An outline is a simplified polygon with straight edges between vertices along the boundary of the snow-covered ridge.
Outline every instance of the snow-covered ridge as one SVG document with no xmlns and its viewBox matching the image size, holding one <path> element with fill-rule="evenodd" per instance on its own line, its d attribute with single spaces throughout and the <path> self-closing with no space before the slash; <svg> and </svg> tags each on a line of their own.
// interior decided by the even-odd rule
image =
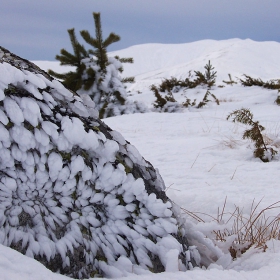
<svg viewBox="0 0 280 280">
<path fill-rule="evenodd" d="M 206 63 L 210 60 L 212 64 L 217 72 L 217 82 L 221 82 L 228 79 L 228 73 L 234 78 L 236 76 L 240 78 L 243 74 L 247 74 L 257 78 L 259 77 L 265 80 L 280 78 L 280 43 L 271 41 L 265 42 L 258 42 L 248 39 L 244 40 L 238 39 L 230 39 L 221 41 L 211 40 L 203 40 L 195 42 L 182 44 L 145 44 L 133 46 L 119 51 L 110 52 L 108 56 L 133 57 L 134 64 L 124 64 L 124 69 L 123 76 L 135 76 L 136 82 L 127 89 L 132 90 L 137 90 L 141 91 L 154 83 L 158 83 L 164 78 L 168 78 L 172 76 L 179 78 L 187 78 L 190 71 L 198 70 L 203 72 Z M 35 63 L 43 69 L 52 69 L 63 72 L 63 67 L 59 66 L 59 62 L 54 62 L 36 61 Z"/>
</svg>

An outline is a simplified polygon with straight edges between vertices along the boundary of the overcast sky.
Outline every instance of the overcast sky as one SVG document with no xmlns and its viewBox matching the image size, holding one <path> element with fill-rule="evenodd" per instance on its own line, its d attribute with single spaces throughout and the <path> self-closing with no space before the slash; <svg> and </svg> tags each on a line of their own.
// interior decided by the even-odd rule
<svg viewBox="0 0 280 280">
<path fill-rule="evenodd" d="M 280 41 L 280 0 L 152 0 L 0 0 L 0 45 L 27 59 L 36 60 L 55 60 L 55 55 L 59 53 L 62 47 L 72 52 L 67 30 L 74 27 L 78 35 L 80 30 L 86 29 L 94 36 L 94 24 L 92 12 L 101 12 L 101 18 L 103 30 L 103 36 L 107 37 L 110 32 L 114 32 L 121 36 L 121 41 L 112 45 L 109 50 L 116 50 L 125 48 L 133 45 L 147 43 L 184 43 L 206 39 L 212 39 L 219 40 L 233 38 L 250 39 L 258 41 Z M 90 47 L 80 39 L 83 45 Z"/>
</svg>

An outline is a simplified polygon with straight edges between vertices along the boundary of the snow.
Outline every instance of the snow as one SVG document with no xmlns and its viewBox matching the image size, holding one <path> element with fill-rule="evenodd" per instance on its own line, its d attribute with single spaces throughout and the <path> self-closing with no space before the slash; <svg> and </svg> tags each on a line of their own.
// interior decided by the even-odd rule
<svg viewBox="0 0 280 280">
<path fill-rule="evenodd" d="M 228 80 L 228 74 L 231 74 L 232 78 L 239 77 L 244 74 L 248 74 L 254 77 L 259 76 L 265 80 L 279 78 L 280 59 L 279 54 L 279 43 L 275 42 L 257 42 L 249 39 L 243 40 L 234 38 L 235 39 L 217 41 L 213 40 L 204 40 L 190 43 L 180 44 L 146 44 L 133 46 L 122 50 L 109 53 L 113 56 L 117 55 L 121 57 L 134 57 L 134 63 L 124 65 L 124 69 L 123 76 L 135 76 L 136 83 L 129 87 L 128 90 L 141 91 L 149 86 L 153 83 L 160 83 L 163 78 L 174 76 L 178 78 L 188 78 L 189 70 L 204 71 L 204 67 L 210 59 L 215 68 L 218 73 L 218 77 L 217 81 Z"/>
<path fill-rule="evenodd" d="M 236 205 L 243 209 L 244 215 L 249 215 L 253 201 L 260 202 L 259 210 L 279 200 L 280 192 L 278 180 L 279 172 L 279 154 L 270 163 L 264 163 L 253 157 L 253 144 L 241 138 L 246 126 L 226 120 L 227 115 L 234 110 L 243 107 L 251 109 L 256 119 L 266 128 L 265 133 L 273 143 L 279 143 L 279 107 L 274 103 L 278 92 L 257 87 L 245 88 L 238 84 L 232 86 L 223 84 L 222 80 L 228 80 L 228 72 L 235 79 L 245 73 L 266 80 L 280 77 L 280 44 L 275 42 L 256 42 L 249 40 L 232 39 L 224 41 L 216 41 L 206 40 L 187 44 L 173 45 L 150 44 L 135 46 L 112 54 L 122 57 L 134 57 L 135 64 L 125 66 L 124 76 L 136 75 L 136 83 L 127 87 L 131 94 L 130 99 L 143 101 L 151 107 L 154 98 L 148 86 L 171 76 L 185 78 L 190 70 L 202 70 L 209 59 L 217 72 L 217 85 L 225 85 L 225 88 L 214 87 L 210 90 L 221 102 L 219 106 L 214 103 L 200 109 L 193 108 L 187 109 L 180 113 L 151 113 L 127 115 L 109 118 L 104 120 L 113 130 L 111 134 L 113 138 L 123 144 L 125 139 L 137 147 L 129 146 L 129 151 L 137 161 L 141 160 L 140 154 L 158 169 L 167 187 L 165 192 L 177 205 L 202 217 L 205 223 L 195 221 L 188 216 L 183 217 L 190 228 L 188 234 L 193 241 L 202 244 L 200 248 L 215 255 L 217 260 L 206 269 L 195 268 L 191 271 L 177 272 L 181 264 L 176 260 L 181 248 L 170 235 L 175 229 L 171 219 L 165 220 L 171 213 L 169 205 L 157 204 L 157 199 L 153 194 L 147 195 L 144 191 L 144 183 L 142 179 L 134 180 L 128 176 L 124 179 L 125 168 L 120 163 L 116 170 L 108 163 L 99 175 L 102 181 L 107 181 L 106 191 L 110 192 L 113 180 L 122 183 L 124 201 L 130 203 L 134 196 L 141 196 L 150 212 L 160 217 L 155 224 L 150 224 L 149 214 L 142 211 L 139 223 L 131 233 L 137 243 L 138 233 L 153 232 L 166 235 L 153 249 L 162 250 L 161 257 L 167 272 L 159 274 L 144 273 L 136 267 L 126 258 L 120 257 L 114 267 L 100 262 L 109 277 L 131 280 L 157 280 L 172 279 L 176 280 L 223 279 L 255 280 L 269 278 L 273 280 L 279 278 L 280 240 L 272 240 L 268 242 L 266 252 L 251 248 L 234 261 L 222 246 L 213 248 L 213 243 L 203 237 L 219 226 L 213 219 L 217 216 L 218 206 L 221 210 L 226 199 L 226 212 L 233 212 Z M 35 145 L 34 136 L 18 126 L 24 119 L 41 123 L 43 129 L 35 131 L 35 137 L 42 147 L 48 147 L 50 137 L 56 142 L 64 135 L 63 144 L 69 148 L 76 144 L 83 144 L 86 149 L 96 149 L 99 140 L 95 135 L 86 134 L 77 118 L 62 117 L 62 132 L 58 135 L 56 126 L 52 122 L 40 121 L 36 104 L 26 102 L 19 107 L 17 101 L 5 99 L 4 106 L 15 125 L 12 129 L 11 137 L 18 142 L 19 148 L 12 148 L 13 158 L 24 160 L 27 165 L 33 166 L 36 158 L 27 157 L 23 159 L 23 153 L 26 149 Z M 19 279 L 24 280 L 37 279 L 56 280 L 69 278 L 51 272 L 34 260 L 26 257 L 9 248 L 0 245 L 0 267 L 1 279 Z M 71 168 L 66 167 L 62 168 L 61 156 L 52 152 L 48 158 L 42 159 L 41 170 L 36 170 L 37 184 L 44 184 L 45 164 L 48 163 L 49 171 L 52 181 L 60 178 L 67 182 L 62 191 L 71 193 L 75 182 L 72 178 L 81 170 L 84 181 L 93 176 L 90 170 L 86 168 L 83 158 L 79 156 L 71 159 Z M 106 203 L 116 218 L 125 216 L 127 212 L 134 211 L 135 204 L 129 204 L 125 207 L 114 206 L 114 200 L 102 194 L 96 194 L 91 202 Z M 175 99 L 184 101 L 186 96 L 191 99 L 201 100 L 206 92 L 206 88 L 197 88 L 176 94 Z M 110 161 L 118 148 L 115 141 L 106 141 L 104 150 L 99 150 Z M 16 181 L 7 179 L 0 184 L 10 197 L 15 189 Z M 3 146 L 11 140 L 6 128 L 0 124 L 0 139 Z M 2 148 L 2 165 L 11 165 L 11 156 L 7 149 Z M 112 221 L 111 227 L 105 230 L 108 234 L 116 229 L 127 231 L 124 224 Z M 40 249 L 34 242 L 33 251 L 40 250 L 50 257 L 54 249 L 46 246 Z M 67 243 L 66 239 L 56 247 L 63 254 L 68 245 L 70 251 L 72 242 Z M 82 222 L 96 225 L 100 222 L 90 215 Z M 145 252 L 140 245 L 136 255 L 140 259 L 147 259 Z M 45 62 L 38 62 L 38 66 L 59 71 Z M 11 72 L 5 68 L 8 83 L 14 80 L 14 76 L 9 76 Z M 280 213 L 277 207 L 270 211 L 269 216 L 276 216 Z M 79 203 L 84 203 L 89 194 L 83 192 L 83 196 L 79 198 Z M 43 100 L 53 103 L 52 99 L 42 92 Z M 195 245 L 189 254 L 198 257 Z M 80 219 L 79 213 L 71 212 L 73 219 Z M 5 125 L 8 120 L 0 114 L 0 121 Z M 12 217 L 22 210 L 14 207 Z M 69 201 L 61 200 L 61 204 L 67 207 Z M 24 210 L 28 213 L 31 208 L 26 205 Z M 61 190 L 61 186 L 56 185 L 54 190 Z M 79 185 L 80 192 L 84 190 L 84 185 Z M 53 207 L 53 212 L 59 212 L 59 208 Z M 32 75 L 28 79 L 36 79 Z M 157 223 L 164 227 L 157 227 Z"/>
<path fill-rule="evenodd" d="M 5 98 L 4 102 L 4 106 L 5 110 L 6 111 L 9 118 L 12 122 L 18 125 L 20 125 L 24 120 L 23 112 L 22 111 L 16 102 L 10 98 Z"/>
<path fill-rule="evenodd" d="M 168 272 L 157 274 L 138 275 L 134 274 L 128 274 L 127 277 L 115 278 L 117 279 L 130 280 L 167 280 L 171 279 L 178 280 L 199 280 L 203 279 L 208 280 L 225 279 L 230 280 L 234 280 L 238 279 L 245 280 L 253 279 L 260 280 L 266 279 L 267 276 L 270 279 L 278 279 L 280 255 L 276 252 L 279 251 L 279 242 L 273 241 L 269 243 L 269 247 L 266 253 L 254 252 L 250 252 L 249 256 L 243 256 L 238 262 L 235 269 L 231 269 L 223 270 L 221 266 L 216 265 L 207 270 L 197 269 L 186 272 Z M 0 245 L 0 263 L 1 279 L 6 280 L 31 280 L 35 279 L 50 280 L 55 280 L 70 279 L 70 278 L 57 274 L 55 274 L 48 270 L 41 264 L 30 258 L 26 257 L 15 251 L 7 247 Z M 125 266 L 127 271 L 133 272 L 133 265 L 129 263 L 127 259 L 119 258 L 118 263 L 120 268 Z M 168 268 L 169 269 L 174 271 L 176 268 L 176 264 L 171 261 Z M 114 273 L 111 269 L 112 275 L 114 278 L 118 273 L 117 269 Z M 168 254 L 169 257 L 176 253 L 173 251 Z"/>
</svg>

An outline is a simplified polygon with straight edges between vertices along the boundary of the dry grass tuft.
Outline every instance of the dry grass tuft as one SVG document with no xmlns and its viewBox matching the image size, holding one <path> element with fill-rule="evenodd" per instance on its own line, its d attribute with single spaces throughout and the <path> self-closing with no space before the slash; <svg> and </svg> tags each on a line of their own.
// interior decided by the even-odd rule
<svg viewBox="0 0 280 280">
<path fill-rule="evenodd" d="M 234 139 L 233 137 L 229 136 L 227 137 L 226 135 L 225 139 L 224 139 L 220 142 L 220 146 L 221 144 L 222 146 L 227 148 L 234 149 L 238 146 L 242 145 L 242 141 Z"/>
<path fill-rule="evenodd" d="M 231 136 L 222 136 L 223 138 L 222 140 L 218 139 L 212 139 L 219 143 L 212 146 L 211 146 L 212 148 L 225 149 L 229 148 L 230 149 L 234 149 L 238 147 L 239 146 L 243 145 L 243 144 L 242 140 L 240 140 L 236 139 Z"/>
<path fill-rule="evenodd" d="M 258 211 L 261 201 L 257 203 L 253 200 L 249 215 L 246 215 L 240 207 L 236 206 L 233 212 L 225 212 L 227 200 L 226 198 L 221 211 L 218 207 L 217 218 L 204 213 L 194 213 L 182 208 L 182 211 L 197 221 L 205 223 L 205 221 L 201 216 L 207 216 L 213 219 L 212 220 L 217 222 L 217 229 L 212 230 L 211 234 L 217 245 L 223 247 L 224 244 L 227 244 L 227 248 L 233 259 L 239 257 L 251 247 L 260 248 L 265 251 L 267 247 L 266 243 L 272 239 L 280 239 L 280 215 L 274 216 L 268 215 L 271 210 L 278 208 L 280 208 L 280 200 Z"/>
</svg>

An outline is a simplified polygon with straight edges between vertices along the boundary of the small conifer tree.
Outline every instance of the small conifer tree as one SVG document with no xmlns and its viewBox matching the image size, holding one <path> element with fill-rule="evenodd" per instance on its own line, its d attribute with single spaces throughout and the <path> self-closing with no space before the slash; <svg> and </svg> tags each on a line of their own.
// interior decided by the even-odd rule
<svg viewBox="0 0 280 280">
<path fill-rule="evenodd" d="M 69 53 L 67 50 L 63 49 L 60 50 L 61 55 L 56 55 L 56 59 L 60 61 L 60 65 L 64 65 L 75 66 L 76 68 L 76 72 L 70 71 L 64 74 L 60 74 L 52 70 L 48 70 L 49 74 L 63 81 L 63 84 L 68 88 L 74 91 L 78 90 L 83 86 L 84 82 L 82 78 L 83 73 L 86 69 L 86 65 L 81 60 L 88 56 L 84 46 L 79 43 L 76 37 L 74 28 L 68 30 L 68 32 L 73 50 L 73 54 Z"/>
<path fill-rule="evenodd" d="M 263 162 L 267 162 L 271 160 L 277 153 L 278 152 L 271 147 L 270 147 L 266 144 L 263 136 L 262 133 L 265 129 L 262 125 L 260 125 L 258 121 L 253 121 L 253 115 L 249 109 L 242 108 L 234 111 L 228 115 L 227 120 L 233 117 L 233 122 L 238 122 L 251 126 L 251 129 L 246 130 L 243 134 L 243 139 L 248 139 L 252 140 L 255 144 L 254 156 L 261 159 Z"/>
<path fill-rule="evenodd" d="M 207 63 L 204 68 L 205 68 L 205 75 L 204 75 L 206 79 L 207 83 L 209 87 L 213 86 L 215 84 L 216 76 L 217 72 L 212 70 L 214 70 L 214 68 L 211 64 L 209 59 L 208 65 Z"/>
<path fill-rule="evenodd" d="M 61 79 L 65 86 L 80 94 L 87 94 L 92 98 L 99 113 L 100 118 L 112 116 L 127 113 L 144 112 L 148 109 L 142 104 L 135 102 L 128 101 L 126 92 L 123 83 L 134 82 L 134 77 L 129 77 L 121 79 L 119 73 L 123 71 L 122 63 L 133 63 L 133 58 L 126 58 L 112 57 L 108 58 L 107 53 L 107 47 L 111 44 L 120 40 L 121 37 L 111 32 L 107 38 L 103 40 L 100 16 L 100 13 L 93 13 L 95 28 L 95 38 L 93 38 L 87 30 L 80 31 L 81 35 L 86 42 L 91 45 L 92 49 L 87 50 L 78 42 L 73 28 L 68 30 L 74 53 L 73 55 L 64 49 L 61 50 L 61 55 L 57 55 L 56 59 L 60 60 L 60 65 L 68 65 L 76 67 L 76 71 L 71 71 L 64 74 L 59 74 L 49 69 L 49 74 L 59 79 Z"/>
<path fill-rule="evenodd" d="M 208 64 L 207 64 L 203 67 L 205 68 L 205 72 L 204 74 L 199 71 L 194 71 L 197 78 L 196 77 L 195 82 L 197 85 L 201 84 L 205 84 L 210 88 L 215 84 L 217 75 L 216 76 L 217 72 L 212 70 L 214 70 L 214 68 L 211 64 L 209 59 Z"/>
<path fill-rule="evenodd" d="M 133 58 L 129 57 L 131 58 L 121 58 L 118 56 L 116 56 L 114 57 L 122 63 L 134 63 L 134 62 Z M 135 78 L 133 77 L 125 77 L 123 78 L 122 79 L 122 83 L 133 83 L 135 82 Z M 123 68 L 122 67 L 118 69 L 121 73 L 123 72 Z"/>
<path fill-rule="evenodd" d="M 94 11 L 93 15 L 95 26 L 95 34 L 96 38 L 93 38 L 87 30 L 84 30 L 80 31 L 80 33 L 84 40 L 90 45 L 94 48 L 94 50 L 90 49 L 88 52 L 89 54 L 94 55 L 97 59 L 97 65 L 99 65 L 102 71 L 106 71 L 106 67 L 108 62 L 107 49 L 107 47 L 113 43 L 120 41 L 120 36 L 112 32 L 109 35 L 105 40 L 103 40 L 101 24 L 100 13 L 95 13 Z"/>
<path fill-rule="evenodd" d="M 207 90 L 206 94 L 204 96 L 202 101 L 198 104 L 197 108 L 201 108 L 205 106 L 207 103 L 211 101 L 209 98 L 210 97 L 212 97 L 218 106 L 219 105 L 220 105 L 219 101 L 215 95 L 213 94 L 208 90 Z"/>
</svg>

